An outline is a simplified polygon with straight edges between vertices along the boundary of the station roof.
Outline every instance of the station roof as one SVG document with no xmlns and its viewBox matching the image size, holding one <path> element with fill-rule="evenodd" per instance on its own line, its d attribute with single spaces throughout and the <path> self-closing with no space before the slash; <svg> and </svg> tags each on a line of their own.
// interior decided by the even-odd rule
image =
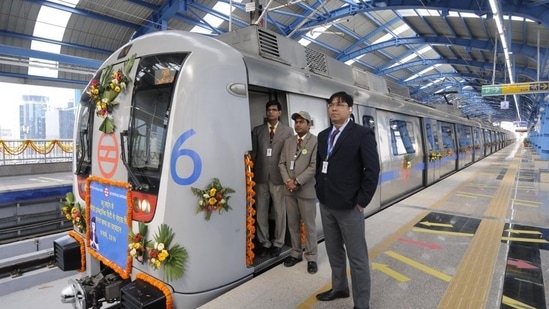
<svg viewBox="0 0 549 309">
<path fill-rule="evenodd" d="M 187 30 L 213 36 L 256 23 L 355 67 L 386 78 L 390 82 L 408 87 L 412 98 L 426 104 L 451 104 L 460 108 L 465 116 L 482 118 L 492 121 L 534 121 L 547 93 L 525 93 L 503 96 L 481 96 L 481 85 L 521 83 L 535 83 L 549 80 L 549 1 L 543 0 L 281 0 L 258 0 L 257 4 L 246 0 L 218 1 L 194 0 L 13 0 L 0 2 L 0 81 L 77 88 L 85 86 L 101 63 L 113 52 L 131 39 L 150 32 L 168 29 Z M 509 109 L 500 109 L 502 100 L 509 102 Z"/>
</svg>

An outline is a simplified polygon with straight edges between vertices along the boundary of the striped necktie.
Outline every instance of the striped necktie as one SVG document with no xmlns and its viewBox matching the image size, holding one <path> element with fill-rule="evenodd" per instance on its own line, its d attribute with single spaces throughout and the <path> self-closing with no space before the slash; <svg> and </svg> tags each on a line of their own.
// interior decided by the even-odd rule
<svg viewBox="0 0 549 309">
<path fill-rule="evenodd" d="M 339 129 L 336 129 L 332 134 L 330 138 L 329 147 L 331 149 L 333 148 L 334 142 L 336 137 L 339 132 Z"/>
</svg>

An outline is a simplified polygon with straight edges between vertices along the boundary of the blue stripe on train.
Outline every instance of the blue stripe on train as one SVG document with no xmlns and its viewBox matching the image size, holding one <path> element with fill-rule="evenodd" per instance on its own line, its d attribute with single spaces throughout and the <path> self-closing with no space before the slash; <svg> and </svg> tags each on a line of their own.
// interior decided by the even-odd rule
<svg viewBox="0 0 549 309">
<path fill-rule="evenodd" d="M 64 197 L 67 193 L 72 191 L 72 185 L 67 185 L 63 186 L 54 187 L 46 188 L 30 189 L 19 191 L 13 191 L 0 193 L 0 204 L 11 204 L 24 201 L 44 198 L 60 196 Z"/>
</svg>

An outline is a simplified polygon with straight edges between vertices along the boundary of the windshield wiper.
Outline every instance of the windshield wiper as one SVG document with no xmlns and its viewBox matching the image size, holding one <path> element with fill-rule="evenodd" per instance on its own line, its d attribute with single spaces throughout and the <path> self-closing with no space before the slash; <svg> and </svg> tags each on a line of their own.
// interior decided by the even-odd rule
<svg viewBox="0 0 549 309">
<path fill-rule="evenodd" d="M 126 158 L 126 152 L 125 141 L 124 137 L 128 138 L 128 130 L 123 130 L 125 131 L 120 132 L 121 150 L 121 159 L 126 169 L 129 176 L 134 184 L 134 189 L 138 191 L 144 191 L 149 190 L 150 186 L 147 184 L 143 184 L 135 175 L 130 168 Z"/>
</svg>

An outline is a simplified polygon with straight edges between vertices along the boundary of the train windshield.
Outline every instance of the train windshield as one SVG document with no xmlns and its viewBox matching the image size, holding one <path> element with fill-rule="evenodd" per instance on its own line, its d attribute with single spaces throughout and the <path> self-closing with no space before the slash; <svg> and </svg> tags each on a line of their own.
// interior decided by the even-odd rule
<svg viewBox="0 0 549 309">
<path fill-rule="evenodd" d="M 139 181 L 147 185 L 149 192 L 153 193 L 157 192 L 160 179 L 160 175 L 164 153 L 167 126 L 177 78 L 187 54 L 174 54 L 156 55 L 141 58 L 135 79 L 130 128 L 128 136 L 128 163 L 131 173 L 136 176 Z"/>
<path fill-rule="evenodd" d="M 76 174 L 81 175 L 89 175 L 91 168 L 91 133 L 89 129 L 91 127 L 91 123 L 92 118 L 90 116 L 92 112 L 90 109 L 90 96 L 85 92 L 82 96 L 76 125 L 78 126 L 75 141 L 75 152 L 77 165 Z"/>
</svg>

